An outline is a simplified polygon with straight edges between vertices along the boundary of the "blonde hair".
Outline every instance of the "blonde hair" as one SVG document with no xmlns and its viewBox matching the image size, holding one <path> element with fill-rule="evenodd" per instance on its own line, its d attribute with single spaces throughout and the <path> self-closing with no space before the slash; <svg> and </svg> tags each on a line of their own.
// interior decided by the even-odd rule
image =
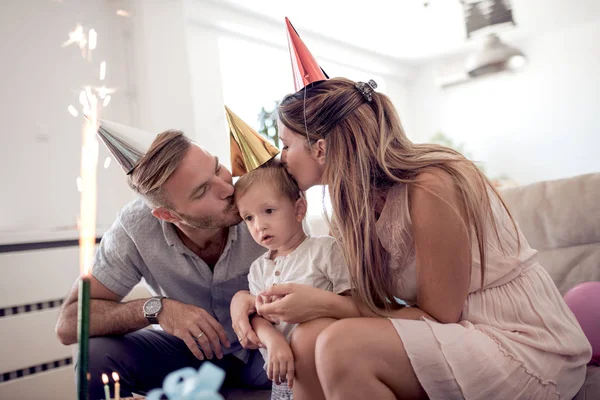
<svg viewBox="0 0 600 400">
<path fill-rule="evenodd" d="M 135 191 L 143 196 L 150 206 L 155 207 L 170 207 L 171 203 L 162 187 L 170 177 L 180 164 L 192 144 L 189 138 L 186 137 L 183 132 L 176 130 L 168 130 L 159 134 L 153 142 L 150 148 L 128 177 L 128 184 Z"/>
<path fill-rule="evenodd" d="M 303 196 L 297 184 L 286 171 L 284 166 L 279 160 L 273 159 L 262 166 L 251 171 L 240 177 L 234 186 L 235 187 L 234 198 L 236 202 L 246 193 L 251 186 L 258 185 L 266 185 L 274 188 L 276 192 L 294 202 Z"/>
<path fill-rule="evenodd" d="M 396 183 L 422 187 L 416 178 L 421 172 L 435 170 L 442 171 L 450 176 L 463 204 L 466 215 L 460 215 L 470 241 L 472 231 L 477 239 L 482 270 L 481 281 L 483 287 L 486 256 L 485 222 L 491 219 L 496 238 L 500 241 L 487 189 L 491 189 L 506 207 L 489 182 L 474 164 L 452 149 L 432 144 L 414 144 L 406 137 L 395 109 L 386 95 L 374 93 L 369 103 L 351 80 L 343 78 L 335 78 L 308 85 L 305 89 L 285 97 L 278 108 L 279 119 L 287 128 L 307 138 L 308 148 L 319 139 L 327 139 L 326 162 L 323 176 L 329 190 L 333 211 L 330 223 L 333 234 L 340 243 L 352 280 L 356 295 L 375 313 L 382 314 L 378 309 L 389 310 L 398 306 L 393 302 L 395 285 L 389 267 L 389 255 L 382 246 L 375 233 L 377 196 Z"/>
</svg>

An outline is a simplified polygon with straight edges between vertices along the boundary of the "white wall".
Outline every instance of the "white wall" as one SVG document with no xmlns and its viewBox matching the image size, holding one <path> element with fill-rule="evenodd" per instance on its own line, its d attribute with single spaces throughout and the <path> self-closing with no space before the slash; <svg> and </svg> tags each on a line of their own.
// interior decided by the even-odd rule
<svg viewBox="0 0 600 400">
<path fill-rule="evenodd" d="M 0 245 L 78 238 L 76 227 L 80 198 L 76 183 L 80 168 L 82 117 L 75 118 L 66 111 L 70 104 L 82 111 L 77 98 L 84 85 L 117 87 L 108 106 L 101 109 L 101 117 L 127 124 L 133 123 L 138 113 L 135 109 L 130 37 L 131 20 L 116 15 L 116 8 L 126 3 L 106 0 L 66 1 L 31 0 L 2 2 L 0 6 L 0 74 L 2 85 L 0 92 L 0 120 L 2 124 L 0 153 L 2 192 L 0 198 Z M 0 318 L 3 345 L 0 349 L 0 374 L 10 373 L 11 380 L 0 382 L 0 398 L 55 399 L 68 400 L 76 398 L 72 364 L 29 375 L 29 367 L 62 361 L 72 355 L 71 349 L 60 344 L 54 331 L 58 310 L 56 300 L 65 297 L 79 273 L 78 247 L 72 246 L 53 249 L 0 253 L 0 308 L 17 307 L 20 313 Z M 102 166 L 109 152 L 100 144 L 98 179 L 97 227 L 100 234 L 111 225 L 119 209 L 133 197 L 120 167 L 113 161 L 107 169 Z M 78 22 L 84 26 L 86 35 L 92 27 L 98 34 L 97 47 L 88 61 L 82 57 L 80 49 L 74 45 L 61 47 Z M 25 305 L 50 302 L 45 309 L 25 312 Z M 100 82 L 99 71 L 102 60 L 107 62 L 106 81 Z M 16 370 L 25 369 L 26 376 L 17 379 Z"/>
<path fill-rule="evenodd" d="M 457 142 L 463 142 L 476 160 L 484 161 L 489 176 L 506 174 L 521 184 L 542 180 L 553 179 L 600 171 L 600 158 L 597 153 L 600 148 L 600 96 L 600 21 L 596 20 L 558 31 L 541 33 L 518 45 L 529 59 L 529 63 L 522 73 L 490 76 L 456 86 L 442 89 L 436 85 L 437 73 L 444 64 L 457 63 L 457 58 L 433 61 L 424 66 L 410 89 L 411 113 L 413 117 L 410 135 L 416 141 L 427 142 L 435 132 L 441 131 Z"/>
<path fill-rule="evenodd" d="M 196 126 L 196 141 L 208 151 L 218 157 L 224 165 L 229 165 L 230 156 L 229 143 L 229 133 L 224 112 L 224 97 L 222 83 L 222 69 L 220 58 L 218 36 L 214 31 L 186 23 L 187 40 L 192 84 L 190 88 L 194 104 L 193 114 Z"/>
<path fill-rule="evenodd" d="M 157 134 L 168 129 L 180 129 L 194 139 L 196 132 L 191 86 L 190 59 L 188 55 L 187 36 L 184 8 L 181 0 L 133 0 L 132 4 L 133 22 L 133 40 L 128 50 L 134 55 L 135 65 L 135 73 L 130 77 L 131 83 L 135 85 L 135 98 L 139 115 L 135 125 L 152 133 Z"/>
<path fill-rule="evenodd" d="M 128 64 L 124 36 L 128 28 L 128 21 L 116 15 L 116 4 L 100 0 L 81 2 L 58 2 L 38 0 L 23 2 L 2 2 L 0 14 L 0 74 L 2 81 L 0 96 L 0 113 L 2 145 L 0 149 L 2 193 L 0 197 L 0 243 L 77 237 L 76 224 L 80 201 L 76 183 L 80 167 L 82 117 L 74 118 L 66 110 L 71 103 L 79 109 L 78 94 L 84 84 L 99 85 L 99 66 L 102 59 L 107 62 L 106 85 L 118 88 L 107 108 L 102 109 L 102 117 L 126 123 L 131 123 L 130 93 L 127 80 Z M 102 166 L 108 152 L 101 145 L 98 178 L 98 227 L 101 231 L 109 226 L 118 210 L 131 196 L 122 172 L 114 162 L 106 170 Z M 76 23 L 81 23 L 87 31 L 92 27 L 98 32 L 98 44 L 90 62 L 84 60 L 79 49 L 74 46 L 62 48 L 61 44 L 68 39 L 68 33 L 75 28 Z"/>
<path fill-rule="evenodd" d="M 224 119 L 222 110 L 214 105 L 224 102 L 246 122 L 255 127 L 260 106 L 269 106 L 272 101 L 280 99 L 287 94 L 293 92 L 293 81 L 284 20 L 276 21 L 263 16 L 243 11 L 227 3 L 210 0 L 183 0 L 187 22 L 187 37 L 193 86 L 196 120 L 203 125 L 196 127 L 200 133 L 197 139 L 202 142 L 203 135 L 210 137 L 210 146 L 225 153 L 224 146 L 228 149 L 228 144 L 218 136 Z M 347 43 L 341 43 L 310 32 L 299 32 L 302 38 L 321 65 L 331 77 L 343 76 L 356 80 L 366 80 L 372 78 L 380 81 L 382 92 L 388 94 L 399 107 L 407 107 L 407 79 L 414 73 L 413 69 L 393 59 L 359 49 Z M 237 54 L 232 54 L 232 49 L 237 46 Z"/>
</svg>

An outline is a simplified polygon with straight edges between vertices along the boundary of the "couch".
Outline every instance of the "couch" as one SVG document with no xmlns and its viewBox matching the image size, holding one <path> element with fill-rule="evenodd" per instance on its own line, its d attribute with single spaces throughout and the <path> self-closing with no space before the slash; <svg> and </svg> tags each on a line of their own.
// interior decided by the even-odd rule
<svg viewBox="0 0 600 400">
<path fill-rule="evenodd" d="M 600 172 L 560 180 L 541 182 L 525 186 L 500 190 L 504 199 L 531 246 L 539 251 L 539 261 L 546 269 L 563 295 L 571 288 L 583 282 L 600 281 Z M 580 400 L 600 399 L 600 366 L 588 366 L 586 381 L 575 399 Z"/>
</svg>

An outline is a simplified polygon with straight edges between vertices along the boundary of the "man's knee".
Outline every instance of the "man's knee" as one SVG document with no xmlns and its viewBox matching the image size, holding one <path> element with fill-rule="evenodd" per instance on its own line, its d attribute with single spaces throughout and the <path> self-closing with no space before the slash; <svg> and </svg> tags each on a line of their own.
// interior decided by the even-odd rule
<svg viewBox="0 0 600 400">
<path fill-rule="evenodd" d="M 128 349 L 128 341 L 122 336 L 109 336 L 105 337 L 95 337 L 89 339 L 88 365 L 89 387 L 90 398 L 104 398 L 103 387 L 101 377 L 104 372 L 109 375 L 113 372 L 117 372 L 121 378 L 121 391 L 123 395 L 130 395 L 131 385 L 131 379 L 128 375 L 130 371 L 127 361 L 130 356 Z M 78 370 L 79 366 L 76 364 L 74 369 Z"/>
<path fill-rule="evenodd" d="M 127 340 L 122 336 L 105 336 L 103 337 L 98 337 L 90 338 L 89 343 L 89 363 L 90 369 L 106 371 L 118 371 L 119 367 L 127 362 L 125 362 L 129 357 L 129 352 L 132 349 L 128 347 Z"/>
<path fill-rule="evenodd" d="M 115 366 L 119 365 L 122 358 L 127 357 L 128 352 L 127 351 L 128 347 L 122 337 L 116 336 L 114 337 L 106 336 L 94 337 L 89 339 L 88 360 L 88 369 L 92 374 L 95 370 L 104 371 L 115 371 Z M 75 360 L 74 366 L 77 371 L 79 367 L 78 363 L 79 359 L 78 350 L 77 348 L 73 355 L 73 359 Z"/>
</svg>

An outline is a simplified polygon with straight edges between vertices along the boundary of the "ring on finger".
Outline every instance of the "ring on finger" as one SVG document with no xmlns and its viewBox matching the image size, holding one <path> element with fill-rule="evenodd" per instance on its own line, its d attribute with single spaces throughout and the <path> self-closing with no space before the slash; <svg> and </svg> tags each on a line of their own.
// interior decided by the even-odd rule
<svg viewBox="0 0 600 400">
<path fill-rule="evenodd" d="M 203 334 L 205 333 L 201 331 L 197 336 L 198 339 L 202 338 L 205 334 Z"/>
</svg>

